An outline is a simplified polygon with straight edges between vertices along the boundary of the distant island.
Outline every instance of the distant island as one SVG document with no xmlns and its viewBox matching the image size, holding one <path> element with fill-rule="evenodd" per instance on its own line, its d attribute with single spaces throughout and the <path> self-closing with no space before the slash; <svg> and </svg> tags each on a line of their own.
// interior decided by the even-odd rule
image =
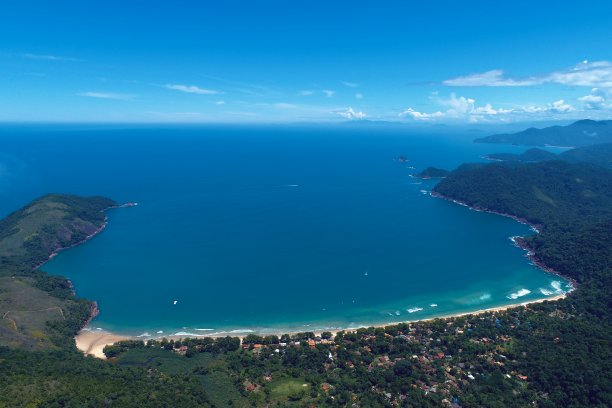
<svg viewBox="0 0 612 408">
<path fill-rule="evenodd" d="M 443 178 L 447 176 L 451 173 L 450 172 L 446 170 L 438 168 L 432 167 L 427 167 L 426 169 L 418 173 L 411 175 L 416 178 L 426 179 L 439 178 Z"/>
<path fill-rule="evenodd" d="M 401 155 L 397 157 L 397 160 L 402 163 L 406 163 L 410 161 L 406 156 Z"/>
<path fill-rule="evenodd" d="M 600 121 L 588 120 L 581 120 L 567 126 L 553 126 L 540 129 L 536 128 L 530 128 L 517 133 L 507 134 L 499 134 L 476 139 L 475 143 L 500 143 L 533 146 L 551 146 L 574 147 L 606 143 L 612 143 L 612 120 L 604 120 Z"/>
<path fill-rule="evenodd" d="M 561 153 L 557 154 L 537 148 L 530 149 L 520 154 L 504 153 L 496 153 L 485 155 L 484 158 L 496 161 L 527 163 L 534 163 L 552 160 L 561 160 L 573 163 L 590 163 L 605 167 L 612 168 L 612 142 L 606 144 L 592 145 L 571 149 Z"/>
</svg>

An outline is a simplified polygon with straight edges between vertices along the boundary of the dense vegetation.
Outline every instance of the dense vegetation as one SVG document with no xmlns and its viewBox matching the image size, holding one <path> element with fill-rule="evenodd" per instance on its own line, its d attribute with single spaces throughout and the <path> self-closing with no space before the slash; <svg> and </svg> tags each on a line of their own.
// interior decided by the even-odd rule
<svg viewBox="0 0 612 408">
<path fill-rule="evenodd" d="M 605 167 L 612 168 L 612 143 L 605 144 L 600 144 L 582 147 L 569 150 L 564 152 L 559 155 L 560 159 L 571 162 L 587 162 Z"/>
<path fill-rule="evenodd" d="M 501 161 L 512 161 L 525 163 L 545 161 L 548 160 L 558 160 L 558 156 L 551 152 L 544 150 L 536 148 L 531 148 L 520 154 L 506 153 L 494 153 L 486 155 L 485 158 L 492 160 Z"/>
<path fill-rule="evenodd" d="M 103 210 L 116 205 L 112 200 L 99 197 L 85 198 L 67 195 L 50 194 L 37 200 L 10 215 L 0 222 L 0 407 L 84 407 L 111 406 L 128 407 L 209 406 L 206 395 L 200 383 L 192 377 L 170 376 L 158 371 L 149 371 L 139 368 L 122 367 L 86 357 L 76 350 L 73 337 L 89 318 L 93 306 L 91 302 L 76 297 L 69 282 L 63 277 L 51 276 L 34 268 L 46 260 L 56 251 L 79 243 L 103 227 L 106 218 Z"/>
<path fill-rule="evenodd" d="M 515 166 L 493 164 L 485 166 L 475 165 L 463 166 L 436 186 L 435 192 L 473 206 L 516 216 L 542 227 L 541 233 L 523 240 L 523 244 L 534 251 L 537 261 L 575 280 L 579 286 L 569 299 L 550 305 L 539 305 L 531 307 L 534 311 L 533 329 L 516 337 L 515 347 L 529 357 L 519 365 L 531 379 L 530 384 L 542 398 L 540 404 L 554 406 L 582 406 L 593 405 L 610 406 L 612 402 L 612 328 L 611 324 L 612 288 L 612 171 L 593 165 L 552 161 L 543 163 Z"/>
<path fill-rule="evenodd" d="M 520 165 L 503 163 L 462 165 L 434 188 L 434 192 L 465 203 L 473 207 L 482 208 L 512 215 L 526 220 L 532 224 L 569 228 L 578 224 L 589 224 L 596 221 L 607 220 L 612 213 L 612 171 L 588 164 L 572 164 L 561 161 L 551 161 L 539 163 Z"/>
<path fill-rule="evenodd" d="M 156 370 L 147 371 L 141 368 L 122 367 L 91 358 L 86 358 L 81 354 L 67 346 L 62 350 L 43 352 L 27 352 L 22 350 L 0 347 L 0 407 L 100 407 L 104 406 L 121 407 L 187 407 L 208 406 L 206 394 L 196 379 L 189 377 L 168 375 Z"/>
<path fill-rule="evenodd" d="M 450 172 L 446 170 L 433 167 L 429 167 L 427 168 L 421 172 L 413 175 L 415 177 L 424 179 L 437 178 L 443 178 L 447 176 Z"/>
<path fill-rule="evenodd" d="M 0 317 L 0 345 L 19 346 L 30 349 L 45 349 L 63 347 L 66 341 L 66 337 L 70 338 L 82 327 L 83 323 L 88 317 L 93 306 L 89 301 L 77 298 L 73 295 L 70 283 L 65 278 L 50 276 L 34 268 L 48 259 L 56 250 L 77 244 L 100 229 L 104 225 L 105 217 L 103 210 L 114 205 L 114 201 L 99 197 L 84 198 L 66 195 L 50 194 L 11 214 L 0 222 Z"/>
<path fill-rule="evenodd" d="M 101 211 L 116 204 L 111 200 L 100 197 L 83 198 L 69 195 L 49 194 L 31 203 L 27 206 L 11 214 L 0 222 L 0 276 L 6 276 L 15 273 L 28 274 L 36 266 L 46 261 L 51 254 L 58 249 L 65 248 L 80 242 L 103 226 L 105 219 L 105 214 Z"/>
<path fill-rule="evenodd" d="M 435 188 L 434 193 L 481 208 L 522 218 L 539 226 L 541 233 L 523 240 L 521 244 L 535 251 L 535 260 L 575 280 L 578 289 L 564 300 L 477 315 L 337 333 L 302 333 L 268 336 L 249 335 L 241 342 L 236 338 L 169 339 L 121 342 L 106 348 L 108 362 L 83 356 L 75 349 L 73 336 L 88 317 L 90 302 L 76 299 L 66 281 L 31 269 L 58 247 L 73 243 L 84 235 L 73 233 L 74 240 L 54 240 L 53 230 L 58 234 L 84 224 L 75 221 L 75 216 L 95 229 L 104 223 L 103 209 L 109 201 L 58 196 L 46 196 L 0 223 L 0 248 L 18 248 L 4 253 L 0 286 L 0 310 L 39 311 L 28 319 L 13 312 L 0 321 L 0 347 L 0 407 L 60 407 L 103 406 L 124 407 L 267 406 L 410 407 L 446 406 L 461 407 L 547 407 L 612 406 L 612 328 L 610 318 L 612 299 L 612 171 L 592 164 L 549 161 L 534 164 L 506 163 L 465 165 L 447 175 Z M 39 221 L 32 233 L 44 238 L 27 245 L 22 228 L 33 213 Z M 27 208 L 59 208 L 66 214 L 31 211 Z M 13 240 L 11 245 L 3 246 L 3 236 Z"/>
<path fill-rule="evenodd" d="M 483 143 L 501 143 L 534 146 L 543 146 L 547 145 L 560 146 L 582 146 L 606 143 L 612 143 L 612 120 L 595 121 L 593 120 L 581 120 L 567 126 L 553 126 L 540 129 L 534 128 L 530 128 L 520 132 L 511 134 L 499 134 L 476 139 L 476 142 Z"/>
<path fill-rule="evenodd" d="M 612 168 L 612 143 L 600 144 L 581 147 L 568 150 L 558 155 L 548 151 L 536 148 L 529 149 L 521 154 L 505 153 L 495 153 L 486 155 L 485 158 L 492 160 L 512 162 L 531 163 L 552 160 L 561 160 L 576 163 L 582 162 L 594 164 L 605 167 Z"/>
</svg>

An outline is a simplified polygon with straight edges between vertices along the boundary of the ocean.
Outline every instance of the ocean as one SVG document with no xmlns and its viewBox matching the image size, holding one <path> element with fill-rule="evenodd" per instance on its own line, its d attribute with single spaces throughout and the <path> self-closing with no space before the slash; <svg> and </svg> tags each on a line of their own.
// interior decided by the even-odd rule
<svg viewBox="0 0 612 408">
<path fill-rule="evenodd" d="M 522 250 L 513 246 L 510 236 L 533 234 L 529 227 L 505 217 L 479 212 L 428 195 L 437 181 L 412 179 L 409 175 L 430 165 L 450 169 L 464 162 L 479 162 L 486 153 L 524 151 L 522 147 L 471 143 L 482 133 L 444 128 L 420 129 L 387 125 L 170 126 L 53 125 L 0 127 L 0 211 L 5 215 L 48 192 L 106 196 L 121 202 L 138 202 L 139 206 L 108 210 L 108 228 L 85 244 L 63 252 L 41 268 L 49 273 L 66 276 L 73 282 L 78 295 L 98 302 L 101 311 L 90 327 L 131 335 L 262 333 L 346 328 L 428 318 L 543 298 L 569 290 L 568 282 L 532 266 Z M 408 163 L 397 160 L 400 155 L 409 158 Z"/>
</svg>

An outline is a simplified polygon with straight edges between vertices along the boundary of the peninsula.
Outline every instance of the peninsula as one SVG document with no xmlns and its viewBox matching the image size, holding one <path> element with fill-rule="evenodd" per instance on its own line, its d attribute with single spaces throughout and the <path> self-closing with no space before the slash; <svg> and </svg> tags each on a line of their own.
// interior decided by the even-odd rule
<svg viewBox="0 0 612 408">
<path fill-rule="evenodd" d="M 446 170 L 433 167 L 427 167 L 426 169 L 420 172 L 413 175 L 413 177 L 418 178 L 424 179 L 439 178 L 443 178 L 447 177 L 450 173 L 450 172 Z"/>
</svg>

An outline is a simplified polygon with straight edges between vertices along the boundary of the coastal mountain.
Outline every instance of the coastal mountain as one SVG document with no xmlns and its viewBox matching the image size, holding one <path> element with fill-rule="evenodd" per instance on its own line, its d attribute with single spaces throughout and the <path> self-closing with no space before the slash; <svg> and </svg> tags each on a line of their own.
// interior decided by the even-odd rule
<svg viewBox="0 0 612 408">
<path fill-rule="evenodd" d="M 612 143 L 602 144 L 580 147 L 568 150 L 560 154 L 556 154 L 548 151 L 537 148 L 530 149 L 520 154 L 506 153 L 497 153 L 489 154 L 484 157 L 490 160 L 508 162 L 533 163 L 554 160 L 561 160 L 573 163 L 577 163 L 582 162 L 595 164 L 604 167 L 612 168 Z"/>
<path fill-rule="evenodd" d="M 513 366 L 528 378 L 529 385 L 539 396 L 536 405 L 544 407 L 569 406 L 610 406 L 611 400 L 612 373 L 609 366 L 612 329 L 610 318 L 612 297 L 612 171 L 595 165 L 560 161 L 548 161 L 539 163 L 506 165 L 502 163 L 460 166 L 434 188 L 434 195 L 445 197 L 479 209 L 501 213 L 520 218 L 540 226 L 540 233 L 526 238 L 516 238 L 514 242 L 531 252 L 533 262 L 572 278 L 578 287 L 567 299 L 548 305 L 533 305 L 528 308 L 534 313 L 527 320 L 519 321 L 521 334 L 513 339 L 512 355 L 504 364 Z M 584 388 L 578 384 L 590 384 Z"/>
<path fill-rule="evenodd" d="M 569 162 L 585 162 L 595 164 L 604 167 L 612 168 L 612 143 L 608 143 L 606 144 L 602 144 L 587 146 L 569 150 L 562 153 L 558 156 L 562 159 Z"/>
<path fill-rule="evenodd" d="M 6 273 L 7 266 L 24 269 L 31 268 L 41 264 L 56 250 L 70 246 L 81 241 L 98 230 L 104 225 L 105 217 L 102 211 L 107 208 L 116 205 L 114 201 L 101 197 L 94 197 L 84 198 L 76 196 L 55 194 L 50 194 L 32 202 L 27 206 L 11 214 L 0 222 L 0 273 Z"/>
<path fill-rule="evenodd" d="M 141 369 L 123 368 L 86 358 L 76 349 L 74 337 L 96 311 L 94 303 L 76 296 L 70 282 L 64 277 L 49 275 L 35 267 L 47 259 L 59 249 L 73 246 L 82 242 L 102 228 L 105 223 L 104 209 L 115 206 L 115 201 L 101 197 L 80 197 L 71 195 L 49 194 L 38 199 L 0 221 L 0 407 L 43 407 L 77 406 L 98 407 L 105 406 L 124 407 L 211 407 L 201 384 L 194 380 Z"/>
<path fill-rule="evenodd" d="M 35 269 L 59 249 L 69 247 L 81 242 L 102 228 L 105 222 L 103 210 L 116 204 L 111 200 L 100 197 L 84 198 L 70 195 L 50 194 L 34 201 L 25 207 L 11 214 L 0 222 L 0 317 L 0 345 L 17 346 L 28 349 L 47 349 L 56 347 L 74 335 L 80 328 L 94 306 L 89 302 L 75 297 L 70 284 L 65 278 L 48 275 Z"/>
<path fill-rule="evenodd" d="M 578 220 L 582 223 L 592 219 L 612 217 L 612 171 L 587 163 L 570 163 L 556 160 L 530 164 L 516 165 L 507 165 L 503 163 L 479 164 L 467 164 L 460 166 L 434 188 L 434 193 L 447 196 L 473 207 L 489 209 L 504 214 L 510 214 L 534 224 L 543 225 L 557 225 L 560 220 Z"/>
<path fill-rule="evenodd" d="M 612 143 L 612 120 L 608 120 L 596 121 L 587 119 L 578 121 L 568 126 L 553 126 L 540 129 L 536 128 L 530 128 L 517 133 L 507 134 L 498 134 L 476 139 L 475 143 L 496 143 L 535 146 L 560 146 L 569 147 L 582 146 L 605 143 Z"/>
</svg>

